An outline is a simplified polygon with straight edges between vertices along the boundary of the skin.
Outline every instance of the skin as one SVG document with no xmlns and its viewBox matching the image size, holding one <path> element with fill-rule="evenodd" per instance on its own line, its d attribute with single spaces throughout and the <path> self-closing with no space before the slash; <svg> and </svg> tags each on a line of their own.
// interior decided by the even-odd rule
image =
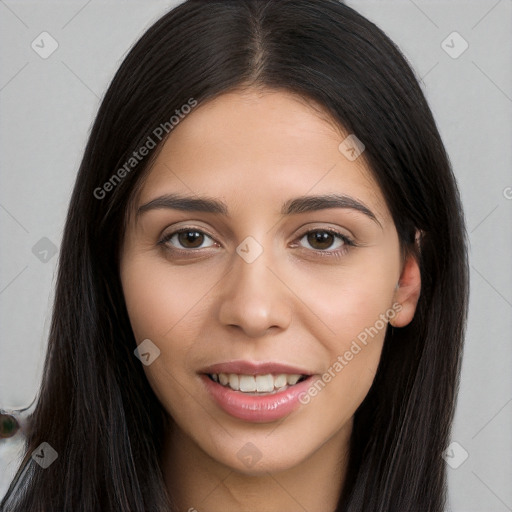
<svg viewBox="0 0 512 512">
<path fill-rule="evenodd" d="M 354 414 L 372 384 L 380 357 L 386 329 L 381 329 L 311 401 L 277 422 L 252 423 L 231 417 L 211 401 L 197 372 L 208 365 L 238 359 L 287 363 L 321 376 L 349 349 L 354 339 L 398 303 L 402 309 L 390 321 L 398 328 L 408 324 L 413 318 L 421 286 L 418 264 L 412 256 L 402 259 L 397 233 L 383 197 L 362 156 L 351 162 L 337 147 L 348 134 L 335 125 L 321 109 L 288 92 L 260 89 L 247 89 L 224 94 L 197 107 L 172 131 L 146 178 L 135 203 L 138 207 L 165 193 L 211 196 L 226 203 L 231 217 L 213 213 L 180 211 L 166 208 L 149 210 L 138 217 L 130 215 L 120 262 L 121 279 L 130 320 L 137 344 L 148 338 L 160 349 L 160 356 L 144 369 L 153 390 L 173 420 L 161 461 L 165 481 L 180 510 L 255 512 L 314 510 L 324 512 L 335 510 L 346 471 L 348 447 Z M 335 208 L 284 216 L 279 213 L 284 202 L 300 195 L 347 194 L 368 206 L 378 222 L 355 209 Z M 264 248 L 262 254 L 249 264 L 235 250 L 250 235 Z M 331 228 L 355 241 L 354 247 L 333 236 L 322 244 L 306 236 L 306 232 Z M 157 242 L 184 226 L 205 234 L 198 240 L 174 237 L 164 245 Z M 250 441 L 261 458 L 249 468 L 236 454 Z M 346 249 L 338 258 L 321 256 L 331 253 Z"/>
</svg>

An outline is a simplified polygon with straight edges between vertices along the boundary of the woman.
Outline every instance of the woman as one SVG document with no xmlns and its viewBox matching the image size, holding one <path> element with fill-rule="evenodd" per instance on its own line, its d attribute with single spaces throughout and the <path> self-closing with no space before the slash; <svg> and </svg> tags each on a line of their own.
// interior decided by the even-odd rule
<svg viewBox="0 0 512 512">
<path fill-rule="evenodd" d="M 148 30 L 124 60 L 102 102 L 79 171 L 65 227 L 44 378 L 28 435 L 25 458 L 2 504 L 4 510 L 201 511 L 443 511 L 446 475 L 441 455 L 447 444 L 455 403 L 467 307 L 468 281 L 465 229 L 457 187 L 433 117 L 411 69 L 397 48 L 377 27 L 350 8 L 333 0 L 189 0 L 165 15 Z"/>
</svg>

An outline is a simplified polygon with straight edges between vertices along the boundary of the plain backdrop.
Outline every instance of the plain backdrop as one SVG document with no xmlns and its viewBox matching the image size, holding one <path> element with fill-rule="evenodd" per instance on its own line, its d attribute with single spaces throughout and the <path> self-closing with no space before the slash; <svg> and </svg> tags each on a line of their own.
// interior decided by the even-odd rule
<svg viewBox="0 0 512 512">
<path fill-rule="evenodd" d="M 511 268 L 512 156 L 512 0 L 434 2 L 415 0 L 346 2 L 378 25 L 397 43 L 417 73 L 432 109 L 449 154 L 461 190 L 470 241 L 471 285 L 470 311 L 461 384 L 451 449 L 449 473 L 449 511 L 512 511 L 512 371 L 512 272 Z M 50 318 L 59 247 L 70 194 L 90 128 L 108 83 L 128 50 L 152 23 L 179 1 L 28 1 L 0 0 L 1 59 L 0 82 L 0 228 L 1 232 L 0 299 L 0 409 L 27 407 L 34 399 L 40 382 Z M 20 445 L 18 437 L 0 442 L 0 496 L 4 493 L 16 466 Z"/>
</svg>

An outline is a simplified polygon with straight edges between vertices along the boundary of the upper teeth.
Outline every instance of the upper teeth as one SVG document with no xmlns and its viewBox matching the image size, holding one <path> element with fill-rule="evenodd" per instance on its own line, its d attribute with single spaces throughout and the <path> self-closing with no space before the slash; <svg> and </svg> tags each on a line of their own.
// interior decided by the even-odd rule
<svg viewBox="0 0 512 512">
<path fill-rule="evenodd" d="M 244 375 L 220 373 L 218 374 L 210 374 L 213 380 L 225 386 L 229 386 L 233 390 L 245 392 L 270 392 L 284 388 L 288 385 L 293 385 L 297 383 L 302 376 L 299 374 L 282 374 L 274 375 L 270 374 L 260 375 Z"/>
</svg>

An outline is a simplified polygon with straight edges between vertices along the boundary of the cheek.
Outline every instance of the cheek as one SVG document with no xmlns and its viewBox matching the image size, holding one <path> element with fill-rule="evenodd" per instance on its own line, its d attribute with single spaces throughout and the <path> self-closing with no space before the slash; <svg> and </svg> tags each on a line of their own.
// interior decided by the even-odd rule
<svg viewBox="0 0 512 512">
<path fill-rule="evenodd" d="M 309 409 L 309 419 L 311 430 L 321 432 L 328 428 L 330 435 L 349 421 L 366 396 L 373 382 L 379 364 L 388 324 L 388 322 L 378 317 L 387 310 L 376 303 L 370 308 L 368 302 L 353 300 L 349 306 L 346 302 L 338 305 L 337 318 L 332 311 L 336 334 L 322 337 L 322 341 L 328 355 L 328 362 L 322 374 L 313 381 L 300 401 Z M 352 314 L 352 317 L 345 315 Z"/>
<path fill-rule="evenodd" d="M 150 386 L 160 402 L 171 415 L 178 413 L 174 406 L 179 403 L 181 410 L 189 398 L 180 382 L 184 381 L 184 364 L 188 348 L 185 344 L 189 338 L 178 331 L 188 324 L 180 321 L 197 301 L 194 286 L 184 286 L 177 273 L 170 274 L 160 263 L 147 256 L 139 256 L 121 263 L 121 278 L 126 305 L 132 329 L 137 343 L 141 343 L 143 339 L 149 339 L 160 349 L 160 354 L 149 366 L 142 366 Z M 175 342 L 182 339 L 185 343 Z"/>
<path fill-rule="evenodd" d="M 379 259 L 368 251 L 368 258 L 362 258 L 353 265 L 349 265 L 325 272 L 318 272 L 314 275 L 303 272 L 296 277 L 295 284 L 301 292 L 300 298 L 308 306 L 309 314 L 301 315 L 307 322 L 306 329 L 315 334 L 315 338 L 322 344 L 327 363 L 323 374 L 311 385 L 303 402 L 317 403 L 312 409 L 322 410 L 323 422 L 330 422 L 334 426 L 344 422 L 353 414 L 365 397 L 372 384 L 377 370 L 388 325 L 387 316 L 394 312 L 391 308 L 395 279 L 398 270 L 397 257 L 386 257 L 381 253 Z"/>
<path fill-rule="evenodd" d="M 209 289 L 205 279 L 194 278 L 190 273 L 177 271 L 170 272 L 168 265 L 165 261 L 141 257 L 125 264 L 122 268 L 123 291 L 131 324 L 135 337 L 138 342 L 146 338 L 162 340 L 172 336 L 175 331 L 190 325 L 190 319 L 194 314 Z"/>
<path fill-rule="evenodd" d="M 297 272 L 292 279 L 288 275 L 288 282 L 293 283 L 294 291 L 303 304 L 304 312 L 300 317 L 308 322 L 307 329 L 317 334 L 317 338 L 329 346 L 331 351 L 338 353 L 345 350 L 348 344 L 367 328 L 372 328 L 378 321 L 378 329 L 383 330 L 381 318 L 388 312 L 392 302 L 396 270 L 393 265 L 388 266 L 376 263 L 375 259 L 369 258 L 368 265 L 363 261 L 345 267 L 320 269 L 315 272 Z"/>
<path fill-rule="evenodd" d="M 189 362 L 189 357 L 194 340 L 198 338 L 198 331 L 201 327 L 208 290 L 213 286 L 203 273 L 200 279 L 189 272 L 177 270 L 170 271 L 168 263 L 164 260 L 141 255 L 124 261 L 121 266 L 121 278 L 126 305 L 132 329 L 137 343 L 148 338 L 159 347 L 161 353 L 150 365 L 142 367 L 153 390 L 160 401 L 171 415 L 179 415 L 192 399 L 182 383 L 188 381 L 191 368 Z M 190 403 L 192 408 L 196 403 Z"/>
</svg>

